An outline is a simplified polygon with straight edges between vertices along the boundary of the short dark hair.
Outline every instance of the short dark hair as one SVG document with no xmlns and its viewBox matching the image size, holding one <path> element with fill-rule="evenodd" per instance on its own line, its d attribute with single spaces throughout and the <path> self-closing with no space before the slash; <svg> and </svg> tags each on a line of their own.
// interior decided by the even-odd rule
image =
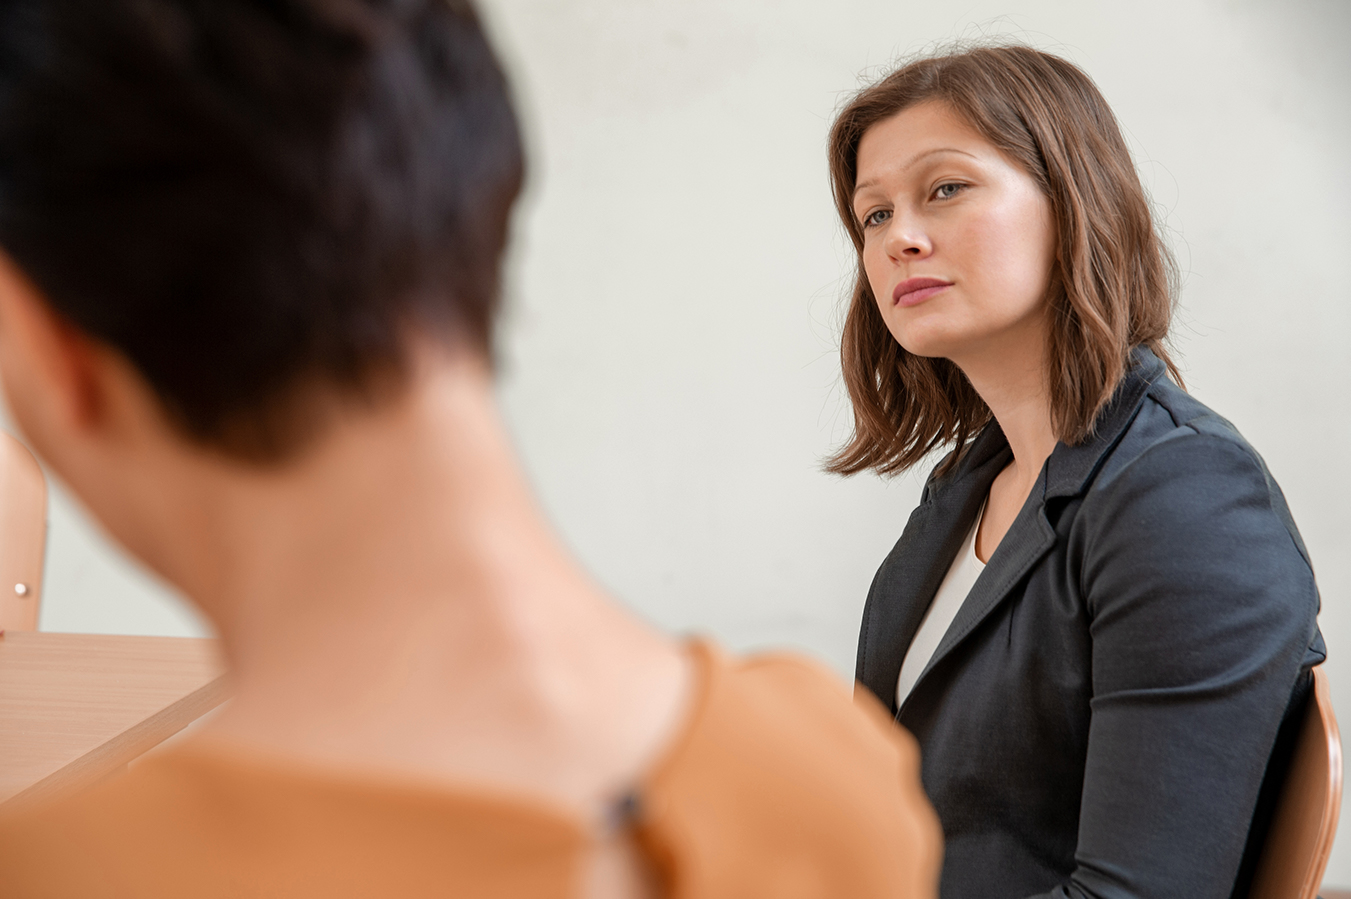
<svg viewBox="0 0 1351 899">
<path fill-rule="evenodd" d="M 315 429 L 305 409 L 306 388 L 319 384 L 358 396 L 404 372 L 414 331 L 491 355 L 491 329 L 510 210 L 521 185 L 524 158 L 508 86 L 472 7 L 464 0 L 15 0 L 0 5 L 0 243 L 64 319 L 130 358 L 184 434 L 236 456 L 265 460 L 286 456 Z"/>
<path fill-rule="evenodd" d="M 947 359 L 915 356 L 900 346 L 883 321 L 862 264 L 863 233 L 852 207 L 859 143 L 871 126 L 928 100 L 944 104 L 1034 178 L 1050 203 L 1057 230 L 1057 255 L 1052 275 L 1048 381 L 1052 422 L 1057 438 L 1071 445 L 1085 440 L 1128 368 L 1131 348 L 1142 344 L 1162 359 L 1179 385 L 1183 382 L 1164 345 L 1176 300 L 1176 267 L 1167 246 L 1156 230 L 1150 206 L 1112 110 L 1087 74 L 1062 58 L 1024 46 L 974 46 L 914 59 L 852 97 L 837 116 L 829 137 L 829 167 L 837 212 L 857 251 L 856 275 L 841 344 L 842 366 L 854 413 L 854 434 L 828 462 L 827 470 L 848 475 L 870 468 L 886 475 L 910 468 L 940 446 L 956 445 L 937 471 L 941 474 L 957 462 L 962 448 L 991 418 L 990 410 L 957 366 Z"/>
</svg>

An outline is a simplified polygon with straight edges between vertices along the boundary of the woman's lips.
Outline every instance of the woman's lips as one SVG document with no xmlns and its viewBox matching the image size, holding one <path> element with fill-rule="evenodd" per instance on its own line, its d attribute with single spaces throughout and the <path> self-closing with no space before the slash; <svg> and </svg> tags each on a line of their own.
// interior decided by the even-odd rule
<svg viewBox="0 0 1351 899">
<path fill-rule="evenodd" d="M 940 279 L 923 277 L 914 277 L 906 280 L 897 285 L 893 292 L 893 304 L 905 307 L 913 306 L 923 302 L 950 286 L 952 283 Z"/>
</svg>

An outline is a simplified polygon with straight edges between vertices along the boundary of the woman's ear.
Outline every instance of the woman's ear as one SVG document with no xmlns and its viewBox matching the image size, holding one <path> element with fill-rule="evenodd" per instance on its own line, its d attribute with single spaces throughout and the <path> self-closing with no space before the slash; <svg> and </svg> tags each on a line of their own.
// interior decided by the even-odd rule
<svg viewBox="0 0 1351 899">
<path fill-rule="evenodd" d="M 46 455 L 52 440 L 62 441 L 99 427 L 105 406 L 99 354 L 94 342 L 52 309 L 36 286 L 5 251 L 0 248 L 0 377 L 11 414 L 40 455 Z"/>
</svg>

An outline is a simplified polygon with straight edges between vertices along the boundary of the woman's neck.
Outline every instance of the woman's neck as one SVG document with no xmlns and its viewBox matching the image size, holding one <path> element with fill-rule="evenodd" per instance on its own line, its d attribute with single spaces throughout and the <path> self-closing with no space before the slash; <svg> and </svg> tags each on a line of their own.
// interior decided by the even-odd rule
<svg viewBox="0 0 1351 899">
<path fill-rule="evenodd" d="M 378 633 L 387 622 L 416 617 L 452 617 L 477 630 L 476 641 L 497 627 L 523 640 L 514 604 L 531 602 L 542 582 L 578 601 L 600 598 L 591 583 L 570 561 L 544 523 L 518 469 L 495 410 L 488 375 L 476 361 L 433 365 L 398 399 L 381 408 L 348 416 L 301 458 L 276 470 L 225 466 L 186 473 L 183 497 L 206 515 L 181 514 L 177 536 L 166 528 L 165 540 L 180 547 L 175 578 L 216 623 L 240 678 L 255 665 L 269 665 L 266 650 L 285 633 L 288 658 L 318 633 Z"/>
<path fill-rule="evenodd" d="M 177 474 L 177 503 L 159 525 L 165 572 L 195 600 L 218 627 L 235 683 L 235 699 L 202 736 L 344 767 L 375 767 L 544 795 L 574 807 L 589 805 L 617 778 L 631 777 L 670 728 L 685 688 L 685 664 L 676 647 L 611 604 L 561 548 L 531 498 L 497 416 L 488 372 L 478 362 L 437 360 L 417 376 L 401 400 L 343 419 L 312 453 L 275 471 L 187 464 Z"/>
<path fill-rule="evenodd" d="M 1007 439 L 1013 454 L 1013 461 L 996 478 L 992 485 L 977 536 L 976 551 L 979 558 L 988 560 L 1020 512 L 1057 440 L 1051 421 L 1045 342 L 1035 336 L 1014 341 L 1002 352 L 988 350 L 954 362 L 962 369 L 974 388 L 986 403 Z"/>
<path fill-rule="evenodd" d="M 1044 367 L 1040 365 L 1028 365 L 989 371 L 966 372 L 976 390 L 986 403 L 1009 443 L 1014 459 L 1012 464 L 1017 474 L 1016 480 L 1029 488 L 1057 443 L 1051 420 L 1049 397 Z"/>
</svg>

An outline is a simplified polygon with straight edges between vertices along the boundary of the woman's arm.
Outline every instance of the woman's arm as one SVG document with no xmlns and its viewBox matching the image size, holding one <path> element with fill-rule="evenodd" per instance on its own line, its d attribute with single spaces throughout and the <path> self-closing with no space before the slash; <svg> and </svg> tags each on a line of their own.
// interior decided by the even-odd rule
<svg viewBox="0 0 1351 899">
<path fill-rule="evenodd" d="M 1081 541 L 1079 576 L 1092 621 L 1092 711 L 1074 875 L 1049 897 L 1176 897 L 1225 899 L 1231 894 L 1269 755 L 1316 629 L 1318 600 L 1312 572 L 1281 495 L 1257 456 L 1238 438 L 1190 431 L 1152 447 L 1084 499 L 1071 541 Z"/>
</svg>

